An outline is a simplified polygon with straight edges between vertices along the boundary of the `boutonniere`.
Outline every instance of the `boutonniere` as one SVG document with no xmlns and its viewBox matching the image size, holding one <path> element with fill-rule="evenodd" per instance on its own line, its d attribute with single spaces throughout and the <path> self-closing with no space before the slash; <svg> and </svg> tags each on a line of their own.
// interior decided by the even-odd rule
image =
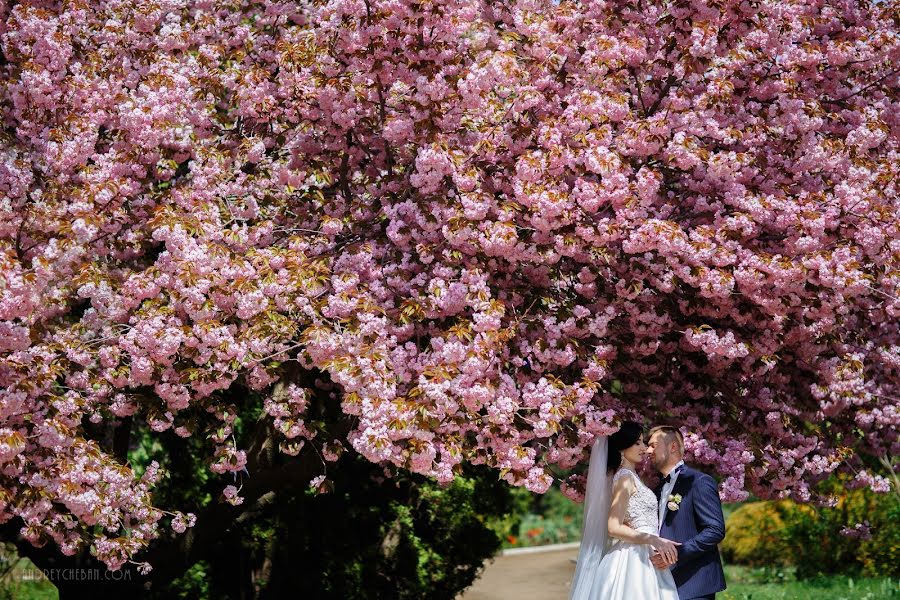
<svg viewBox="0 0 900 600">
<path fill-rule="evenodd" d="M 670 494 L 668 497 L 666 506 L 669 511 L 676 511 L 679 509 L 682 498 L 681 494 Z"/>
</svg>

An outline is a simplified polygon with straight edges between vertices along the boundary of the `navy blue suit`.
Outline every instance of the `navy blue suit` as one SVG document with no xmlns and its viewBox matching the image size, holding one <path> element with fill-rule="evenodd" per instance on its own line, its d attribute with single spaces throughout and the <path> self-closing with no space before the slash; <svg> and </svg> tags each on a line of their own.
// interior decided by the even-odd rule
<svg viewBox="0 0 900 600">
<path fill-rule="evenodd" d="M 717 545 L 725 537 L 725 527 L 721 504 L 715 480 L 710 476 L 684 465 L 680 470 L 671 494 L 680 494 L 683 498 L 677 511 L 667 510 L 660 531 L 660 536 L 682 544 L 678 548 L 678 562 L 670 569 L 678 590 L 680 600 L 687 600 L 712 595 L 726 588 L 724 573 Z M 662 488 L 662 482 L 654 491 L 659 498 Z"/>
</svg>

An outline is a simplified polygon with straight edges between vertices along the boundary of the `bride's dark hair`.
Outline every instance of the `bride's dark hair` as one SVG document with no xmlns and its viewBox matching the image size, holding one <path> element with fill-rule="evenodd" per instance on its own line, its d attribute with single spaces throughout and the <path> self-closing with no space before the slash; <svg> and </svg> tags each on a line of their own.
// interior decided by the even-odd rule
<svg viewBox="0 0 900 600">
<path fill-rule="evenodd" d="M 621 466 L 622 456 L 621 452 L 635 444 L 640 438 L 643 432 L 643 428 L 639 423 L 632 421 L 624 421 L 617 432 L 608 437 L 607 473 L 613 472 Z"/>
</svg>

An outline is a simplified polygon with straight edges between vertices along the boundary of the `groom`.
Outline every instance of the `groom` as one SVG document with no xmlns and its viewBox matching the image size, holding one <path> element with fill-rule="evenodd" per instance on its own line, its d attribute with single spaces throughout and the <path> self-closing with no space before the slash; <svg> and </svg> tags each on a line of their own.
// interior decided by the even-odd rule
<svg viewBox="0 0 900 600">
<path fill-rule="evenodd" d="M 647 452 L 654 466 L 664 478 L 654 491 L 659 500 L 660 536 L 679 543 L 677 562 L 667 562 L 660 554 L 654 554 L 651 559 L 657 569 L 670 568 L 677 587 L 680 600 L 698 600 L 715 599 L 715 593 L 726 589 L 723 569 L 717 545 L 725 536 L 724 520 L 716 483 L 712 477 L 686 466 L 683 461 L 684 449 L 683 437 L 678 429 L 668 426 L 659 426 L 650 430 Z"/>
</svg>

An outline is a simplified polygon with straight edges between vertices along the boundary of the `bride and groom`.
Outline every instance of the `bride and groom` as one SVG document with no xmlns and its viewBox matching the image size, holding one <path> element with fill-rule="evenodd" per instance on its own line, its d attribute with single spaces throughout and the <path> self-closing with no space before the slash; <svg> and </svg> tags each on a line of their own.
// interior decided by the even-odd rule
<svg viewBox="0 0 900 600">
<path fill-rule="evenodd" d="M 569 600 L 709 600 L 726 587 L 717 545 L 725 536 L 724 520 L 716 483 L 711 477 L 687 466 L 683 463 L 684 445 L 681 433 L 674 427 L 664 426 L 652 428 L 645 446 L 641 425 L 628 421 L 614 435 L 598 437 L 592 448 L 584 508 L 584 531 Z M 663 478 L 655 490 L 650 490 L 636 473 L 636 466 L 646 455 Z"/>
</svg>

